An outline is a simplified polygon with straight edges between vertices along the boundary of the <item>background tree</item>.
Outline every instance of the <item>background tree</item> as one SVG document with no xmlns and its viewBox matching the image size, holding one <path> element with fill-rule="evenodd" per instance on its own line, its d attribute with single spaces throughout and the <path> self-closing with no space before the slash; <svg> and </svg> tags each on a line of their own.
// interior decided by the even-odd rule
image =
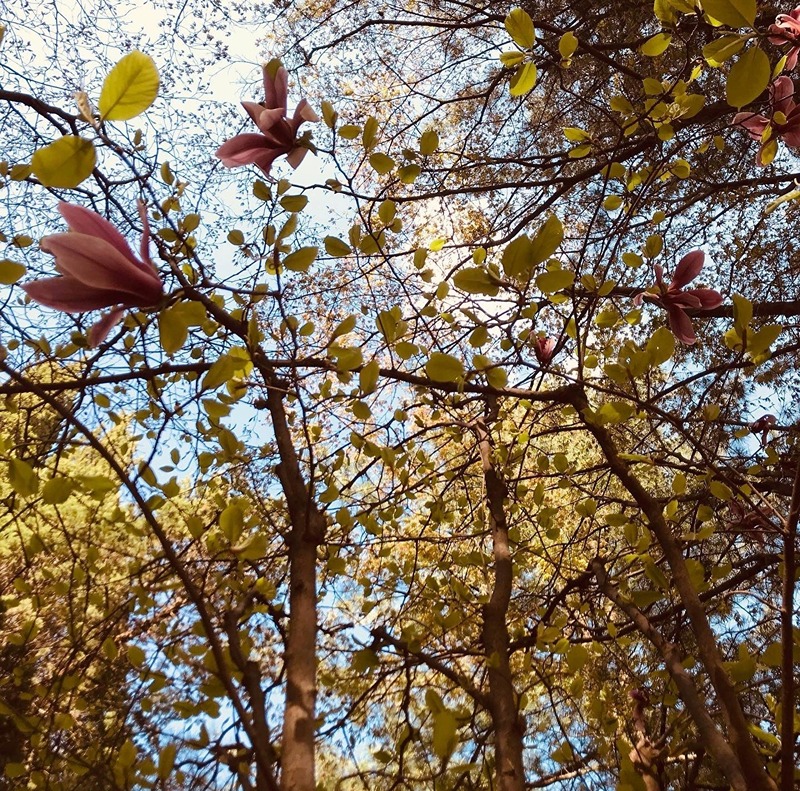
<svg viewBox="0 0 800 791">
<path fill-rule="evenodd" d="M 125 632 L 126 654 L 87 631 L 46 633 L 52 652 L 123 667 L 128 704 L 113 732 L 94 723 L 98 782 L 117 787 L 364 788 L 678 788 L 791 789 L 796 781 L 796 550 L 800 492 L 794 425 L 796 282 L 783 225 L 795 218 L 793 25 L 786 9 L 740 0 L 658 1 L 653 8 L 564 2 L 538 7 L 301 4 L 274 12 L 191 7 L 149 40 L 118 19 L 127 46 L 115 53 L 101 24 L 93 57 L 83 10 L 39 32 L 47 57 L 35 57 L 23 9 L 10 16 L 4 83 L 9 256 L 0 267 L 8 291 L 2 389 L 15 416 L 21 399 L 58 429 L 32 456 L 20 441 L 6 447 L 11 508 L 47 519 L 61 464 L 84 450 L 103 467 L 96 483 L 114 505 L 109 521 L 135 537 L 137 556 L 125 570 L 132 590 L 114 628 Z M 264 82 L 243 88 L 248 119 L 209 100 L 186 113 L 185 93 L 209 90 L 205 69 L 228 56 L 214 25 L 263 24 Z M 37 787 L 82 787 L 80 770 L 68 762 L 42 765 L 52 744 L 66 750 L 65 719 L 49 718 L 36 741 L 7 737 L 18 748 L 7 782 Z M 25 596 L 53 623 L 72 599 L 32 573 Z M 49 666 L 32 652 L 16 688 L 29 688 Z M 66 361 L 53 381 L 30 373 L 40 360 Z M 95 210 L 61 209 L 74 233 L 65 237 L 53 195 Z M 113 308 L 94 328 L 77 310 Z M 97 599 L 96 571 L 76 582 Z M 144 241 L 135 255 L 118 234 Z M 93 495 L 79 475 L 76 497 Z"/>
</svg>

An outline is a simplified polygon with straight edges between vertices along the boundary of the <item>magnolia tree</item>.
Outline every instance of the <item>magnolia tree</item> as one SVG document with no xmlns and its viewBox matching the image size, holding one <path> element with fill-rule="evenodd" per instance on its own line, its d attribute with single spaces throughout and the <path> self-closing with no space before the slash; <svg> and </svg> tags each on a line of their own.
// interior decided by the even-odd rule
<svg viewBox="0 0 800 791">
<path fill-rule="evenodd" d="M 791 791 L 799 780 L 797 525 L 800 514 L 798 270 L 789 229 L 798 219 L 800 118 L 795 100 L 800 11 L 746 0 L 578 3 L 563 0 L 519 7 L 449 3 L 298 3 L 289 8 L 227 10 L 191 0 L 179 12 L 154 4 L 151 35 L 100 3 L 41 25 L 11 6 L 3 45 L 3 282 L 0 579 L 0 760 L 4 787 L 34 789 L 567 789 Z M 267 63 L 241 87 L 243 112 L 210 77 L 229 62 L 245 27 Z"/>
</svg>

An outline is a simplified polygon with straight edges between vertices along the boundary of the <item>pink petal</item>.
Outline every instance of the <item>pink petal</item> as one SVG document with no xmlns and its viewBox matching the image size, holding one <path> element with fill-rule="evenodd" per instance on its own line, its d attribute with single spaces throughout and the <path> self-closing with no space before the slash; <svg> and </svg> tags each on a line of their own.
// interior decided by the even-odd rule
<svg viewBox="0 0 800 791">
<path fill-rule="evenodd" d="M 292 168 L 296 169 L 302 162 L 308 152 L 308 149 L 302 146 L 297 146 L 287 155 L 287 162 Z"/>
<path fill-rule="evenodd" d="M 110 222 L 95 212 L 78 205 L 70 204 L 66 202 L 60 202 L 57 207 L 66 221 L 71 231 L 102 239 L 110 244 L 131 261 L 136 262 L 136 259 L 126 239 Z"/>
<path fill-rule="evenodd" d="M 90 348 L 95 348 L 103 342 L 112 328 L 118 324 L 125 312 L 125 307 L 118 307 L 103 316 L 90 328 L 88 335 L 88 340 Z"/>
<path fill-rule="evenodd" d="M 794 84 L 791 78 L 785 75 L 776 79 L 770 87 L 770 94 L 773 114 L 777 111 L 782 111 L 787 117 L 795 105 L 791 98 L 794 96 Z"/>
<path fill-rule="evenodd" d="M 705 255 L 702 250 L 695 250 L 685 255 L 677 265 L 672 281 L 670 285 L 670 289 L 680 289 L 696 278 L 702 269 Z"/>
<path fill-rule="evenodd" d="M 770 122 L 765 116 L 746 112 L 736 113 L 732 121 L 732 125 L 737 125 L 743 127 L 753 139 L 760 141 L 766 128 Z"/>
<path fill-rule="evenodd" d="M 93 289 L 70 277 L 57 277 L 32 281 L 21 286 L 31 299 L 47 307 L 69 313 L 79 313 L 107 307 L 120 302 L 120 293 L 114 290 Z"/>
<path fill-rule="evenodd" d="M 798 58 L 798 54 L 800 53 L 800 48 L 794 47 L 788 51 L 785 67 L 789 70 L 792 70 L 796 67 Z"/>
<path fill-rule="evenodd" d="M 686 295 L 690 295 L 698 300 L 702 309 L 714 309 L 723 303 L 723 297 L 720 293 L 713 289 L 702 287 L 683 292 Z"/>
<path fill-rule="evenodd" d="M 296 108 L 293 117 L 294 120 L 301 119 L 300 123 L 297 124 L 298 128 L 302 121 L 314 122 L 318 122 L 320 119 L 316 112 L 312 109 L 306 99 L 302 99 Z"/>
<path fill-rule="evenodd" d="M 282 116 L 285 116 L 287 111 L 288 87 L 288 73 L 282 65 L 278 68 L 274 78 L 270 76 L 270 70 L 272 67 L 272 63 L 266 64 L 262 67 L 265 96 L 265 103 L 268 109 L 274 109 L 278 108 L 282 110 Z"/>
<path fill-rule="evenodd" d="M 268 175 L 271 166 L 276 158 L 288 150 L 282 147 L 270 147 L 264 135 L 252 134 L 245 134 L 236 136 L 222 145 L 217 151 L 217 155 L 226 167 L 235 167 L 250 164 L 254 164 Z"/>
<path fill-rule="evenodd" d="M 257 125 L 261 132 L 267 133 L 284 118 L 284 111 L 280 108 L 269 109 L 260 104 L 252 102 L 241 102 L 243 106 L 252 120 Z"/>
<path fill-rule="evenodd" d="M 694 289 L 689 291 L 679 292 L 669 294 L 663 298 L 662 302 L 667 309 L 674 307 L 681 309 L 696 309 L 701 307 L 701 302 L 693 293 Z"/>
<path fill-rule="evenodd" d="M 693 345 L 696 341 L 696 337 L 692 323 L 687 314 L 682 310 L 678 308 L 672 308 L 668 310 L 668 320 L 670 328 L 673 333 L 678 340 L 687 345 Z"/>
<path fill-rule="evenodd" d="M 70 232 L 46 237 L 41 240 L 41 248 L 55 256 L 57 269 L 72 278 L 85 284 L 88 288 L 114 291 L 119 295 L 115 302 L 125 301 L 129 304 L 148 306 L 158 302 L 162 293 L 162 286 L 159 278 L 152 272 L 145 269 L 142 264 L 123 255 L 107 241 L 81 233 Z"/>
</svg>

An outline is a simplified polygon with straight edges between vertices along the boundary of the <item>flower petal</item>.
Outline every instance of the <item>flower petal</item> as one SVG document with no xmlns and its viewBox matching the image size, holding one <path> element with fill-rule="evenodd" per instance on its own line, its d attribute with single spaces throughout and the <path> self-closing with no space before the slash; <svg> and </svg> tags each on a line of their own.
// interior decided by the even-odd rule
<svg viewBox="0 0 800 791">
<path fill-rule="evenodd" d="M 773 114 L 777 111 L 783 112 L 787 116 L 794 107 L 794 102 L 791 100 L 795 93 L 794 84 L 791 78 L 785 75 L 776 79 L 769 88 Z"/>
<path fill-rule="evenodd" d="M 310 106 L 306 99 L 302 99 L 297 106 L 294 113 L 293 118 L 294 121 L 301 119 L 299 123 L 297 123 L 297 128 L 303 121 L 314 122 L 318 122 L 320 119 L 317 113 Z"/>
<path fill-rule="evenodd" d="M 129 259 L 106 241 L 86 234 L 70 232 L 46 237 L 41 240 L 41 248 L 55 256 L 57 269 L 89 288 L 116 292 L 119 296 L 115 301 L 144 306 L 151 306 L 160 299 L 162 292 L 161 280 L 151 272 L 146 271 L 141 263 Z"/>
<path fill-rule="evenodd" d="M 78 205 L 71 204 L 63 201 L 58 204 L 59 211 L 66 221 L 71 231 L 105 240 L 131 261 L 136 262 L 136 259 L 126 239 L 110 222 L 95 212 Z"/>
<path fill-rule="evenodd" d="M 266 172 L 277 157 L 286 152 L 285 148 L 271 146 L 264 135 L 254 133 L 238 135 L 225 142 L 217 151 L 216 155 L 225 167 L 235 167 L 250 164 L 255 164 Z"/>
<path fill-rule="evenodd" d="M 735 126 L 742 126 L 754 140 L 761 140 L 764 132 L 769 123 L 768 119 L 762 115 L 746 112 L 736 113 L 731 123 Z"/>
<path fill-rule="evenodd" d="M 287 162 L 292 168 L 296 169 L 302 162 L 308 152 L 308 149 L 302 146 L 296 146 L 287 156 Z"/>
<path fill-rule="evenodd" d="M 108 313 L 103 315 L 90 329 L 88 335 L 88 340 L 90 348 L 95 348 L 103 342 L 112 328 L 118 324 L 125 312 L 125 307 L 116 307 Z"/>
<path fill-rule="evenodd" d="M 670 289 L 680 289 L 696 278 L 702 269 L 704 263 L 705 253 L 701 250 L 696 250 L 687 254 L 681 259 L 676 268 L 672 281 L 670 285 Z"/>
<path fill-rule="evenodd" d="M 108 290 L 87 288 L 85 284 L 71 277 L 56 277 L 42 279 L 21 285 L 23 289 L 31 299 L 47 307 L 70 313 L 79 313 L 107 307 L 120 303 L 120 293 L 114 290 Z"/>
<path fill-rule="evenodd" d="M 699 300 L 701 309 L 712 309 L 717 307 L 723 303 L 723 296 L 715 290 L 710 288 L 701 287 L 684 292 L 685 295 L 690 295 Z"/>
<path fill-rule="evenodd" d="M 282 108 L 266 108 L 261 104 L 253 102 L 242 102 L 242 105 L 245 109 L 253 122 L 257 125 L 261 132 L 267 133 L 284 118 L 284 112 Z"/>
<path fill-rule="evenodd" d="M 673 333 L 678 340 L 687 345 L 693 345 L 696 341 L 696 337 L 692 323 L 687 314 L 681 309 L 676 307 L 668 308 L 668 320 L 670 328 Z"/>
<path fill-rule="evenodd" d="M 262 68 L 265 94 L 265 103 L 267 108 L 272 109 L 278 108 L 282 110 L 282 116 L 285 116 L 287 111 L 288 87 L 288 73 L 284 67 L 280 66 L 277 71 L 274 78 L 269 75 L 269 64 L 265 64 Z"/>
</svg>

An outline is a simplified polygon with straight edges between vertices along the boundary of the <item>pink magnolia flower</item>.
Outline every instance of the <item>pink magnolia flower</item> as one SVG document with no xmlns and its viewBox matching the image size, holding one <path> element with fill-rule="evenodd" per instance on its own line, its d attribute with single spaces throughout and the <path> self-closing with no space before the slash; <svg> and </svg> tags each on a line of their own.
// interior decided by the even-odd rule
<svg viewBox="0 0 800 791">
<path fill-rule="evenodd" d="M 790 70 L 795 69 L 800 51 L 800 6 L 796 8 L 788 14 L 781 14 L 777 15 L 775 24 L 771 25 L 769 29 L 769 39 L 770 43 L 780 46 L 787 44 L 792 45 L 786 56 L 786 68 Z"/>
<path fill-rule="evenodd" d="M 60 202 L 58 207 L 71 231 L 44 237 L 40 243 L 41 249 L 55 257 L 55 266 L 62 276 L 37 280 L 22 286 L 30 298 L 43 305 L 63 312 L 77 313 L 109 307 L 114 308 L 92 327 L 89 334 L 90 346 L 97 346 L 120 319 L 126 308 L 152 306 L 159 302 L 163 293 L 162 281 L 149 256 L 148 246 L 150 237 L 145 205 L 140 200 L 139 209 L 144 228 L 140 250 L 142 260 L 137 259 L 122 234 L 109 222 L 96 213 L 80 206 Z"/>
<path fill-rule="evenodd" d="M 312 145 L 305 134 L 301 139 L 297 136 L 299 128 L 304 121 L 316 122 L 320 119 L 303 98 L 297 106 L 290 121 L 287 116 L 288 73 L 278 60 L 273 60 L 262 67 L 265 96 L 265 102 L 241 102 L 243 106 L 260 131 L 259 133 L 245 133 L 237 135 L 223 143 L 215 153 L 223 165 L 230 168 L 255 163 L 268 177 L 271 166 L 277 157 L 286 154 L 288 163 L 293 169 L 298 167 Z"/>
<path fill-rule="evenodd" d="M 538 336 L 534 343 L 534 352 L 537 359 L 542 365 L 546 365 L 552 360 L 556 344 L 554 338 Z"/>
<path fill-rule="evenodd" d="M 636 295 L 633 300 L 638 306 L 645 298 L 667 310 L 669 326 L 676 338 L 688 346 L 697 342 L 691 320 L 686 312 L 687 309 L 710 309 L 718 306 L 723 302 L 722 294 L 712 289 L 703 287 L 686 290 L 683 288 L 698 276 L 704 263 L 704 253 L 699 249 L 686 254 L 677 265 L 673 278 L 669 285 L 664 284 L 663 271 L 661 265 L 655 265 L 656 283 L 649 289 Z"/>
<path fill-rule="evenodd" d="M 772 414 L 765 414 L 753 422 L 750 426 L 750 430 L 754 433 L 761 433 L 761 445 L 765 447 L 768 442 L 770 429 L 777 423 L 777 418 Z"/>
<path fill-rule="evenodd" d="M 748 112 L 736 113 L 731 124 L 743 127 L 753 139 L 761 143 L 756 159 L 758 165 L 768 165 L 774 157 L 778 139 L 782 139 L 789 147 L 800 148 L 800 106 L 796 105 L 793 98 L 795 92 L 793 80 L 787 76 L 780 76 L 769 86 L 770 108 L 770 117 Z"/>
</svg>

